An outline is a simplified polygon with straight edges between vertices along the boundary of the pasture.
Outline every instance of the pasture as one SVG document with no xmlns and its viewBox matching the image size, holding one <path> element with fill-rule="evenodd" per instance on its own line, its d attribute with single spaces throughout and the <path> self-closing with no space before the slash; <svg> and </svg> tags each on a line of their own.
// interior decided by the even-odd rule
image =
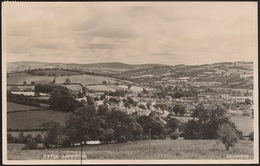
<svg viewBox="0 0 260 166">
<path fill-rule="evenodd" d="M 64 83 L 67 77 L 68 78 L 69 78 L 72 84 L 73 83 L 79 83 L 83 85 L 98 84 L 102 84 L 103 81 L 106 81 L 108 84 L 108 82 L 113 83 L 118 82 L 113 79 L 113 78 L 102 76 L 85 75 L 74 75 L 70 76 L 65 76 L 57 77 L 56 79 L 56 83 Z"/>
<path fill-rule="evenodd" d="M 69 114 L 64 112 L 48 110 L 47 109 L 45 110 L 30 111 L 22 112 L 16 112 L 7 114 L 7 129 L 14 129 L 12 130 L 19 129 L 17 130 L 26 129 L 31 130 L 39 128 L 39 127 L 43 122 L 47 122 L 54 121 L 59 123 L 62 124 L 65 122 L 66 116 Z"/>
<path fill-rule="evenodd" d="M 7 112 L 11 112 L 21 110 L 29 110 L 36 109 L 40 109 L 40 107 L 31 106 L 19 104 L 11 102 L 7 102 Z"/>
<path fill-rule="evenodd" d="M 8 78 L 7 79 L 7 85 L 19 85 L 23 84 L 24 81 L 26 81 L 28 85 L 29 84 L 33 81 L 37 84 L 48 84 L 54 80 L 54 77 L 52 76 L 35 76 L 28 74 L 22 73 L 24 74 L 22 74 L 11 76 Z"/>
<path fill-rule="evenodd" d="M 101 145 L 87 145 L 83 146 L 83 153 L 87 155 L 87 158 L 91 160 L 116 159 L 167 159 L 167 160 L 171 159 L 175 160 L 182 159 L 228 159 L 227 156 L 230 155 L 242 155 L 240 154 L 248 155 L 248 159 L 253 159 L 253 142 L 246 140 L 240 141 L 229 151 L 225 151 L 225 147 L 221 143 L 217 145 L 217 140 L 151 140 L 150 149 L 149 148 L 149 140 L 141 140 L 143 141 L 138 141 L 126 143 L 120 143 Z M 26 151 L 18 150 L 8 150 L 7 153 L 8 159 L 16 160 L 27 159 L 33 160 L 34 159 L 42 159 L 43 154 L 54 153 L 62 153 L 71 152 L 80 153 L 80 147 L 62 148 L 53 149 L 37 150 L 24 150 Z"/>
<path fill-rule="evenodd" d="M 101 91 L 113 91 L 111 92 L 117 91 L 115 89 L 107 85 L 94 85 L 90 86 L 86 86 L 86 88 L 90 90 Z"/>
<path fill-rule="evenodd" d="M 17 86 L 21 92 L 22 91 L 23 91 L 30 88 L 34 90 L 35 86 L 33 85 L 27 85 L 25 86 Z M 15 86 L 8 86 L 7 85 L 7 90 L 11 90 L 12 88 L 13 87 Z"/>
<path fill-rule="evenodd" d="M 82 90 L 82 86 L 75 84 L 72 84 L 68 85 L 61 85 L 64 86 L 73 91 L 81 91 Z"/>
<path fill-rule="evenodd" d="M 37 75 L 38 74 L 44 73 L 46 76 L 57 76 L 72 75 L 79 75 L 80 73 L 75 71 L 61 70 L 56 69 L 53 69 L 49 70 L 40 70 L 30 71 Z"/>
</svg>

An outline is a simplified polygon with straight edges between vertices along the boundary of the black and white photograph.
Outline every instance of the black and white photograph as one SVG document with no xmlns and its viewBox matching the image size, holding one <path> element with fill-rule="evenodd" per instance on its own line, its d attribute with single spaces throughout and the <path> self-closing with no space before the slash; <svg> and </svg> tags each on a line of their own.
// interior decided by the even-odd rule
<svg viewBox="0 0 260 166">
<path fill-rule="evenodd" d="M 2 156 L 4 164 L 165 164 L 220 164 L 245 163 L 250 164 L 259 162 L 258 135 L 258 33 L 257 2 L 209 2 L 126 2 L 109 2 L 2 2 Z"/>
</svg>

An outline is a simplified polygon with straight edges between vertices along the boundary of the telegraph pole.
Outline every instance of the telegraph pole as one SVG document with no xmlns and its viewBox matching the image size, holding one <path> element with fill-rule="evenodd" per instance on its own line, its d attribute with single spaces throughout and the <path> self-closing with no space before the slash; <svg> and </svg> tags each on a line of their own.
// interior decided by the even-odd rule
<svg viewBox="0 0 260 166">
<path fill-rule="evenodd" d="M 151 136 L 151 129 L 149 129 L 149 148 L 150 150 L 150 146 Z"/>
</svg>

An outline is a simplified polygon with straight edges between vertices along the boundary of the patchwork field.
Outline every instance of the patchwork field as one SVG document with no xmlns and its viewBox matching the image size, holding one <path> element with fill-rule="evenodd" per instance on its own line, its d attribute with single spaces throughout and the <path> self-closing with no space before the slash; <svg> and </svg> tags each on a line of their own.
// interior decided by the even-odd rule
<svg viewBox="0 0 260 166">
<path fill-rule="evenodd" d="M 82 90 L 82 86 L 78 85 L 70 84 L 72 85 L 61 85 L 64 86 L 73 91 L 81 91 Z"/>
<path fill-rule="evenodd" d="M 96 145 L 87 145 L 83 147 L 83 153 L 87 155 L 87 158 L 92 160 L 99 159 L 148 159 L 189 159 L 228 159 L 228 155 L 247 155 L 247 159 L 253 159 L 253 142 L 244 140 L 238 142 L 235 147 L 231 148 L 230 151 L 225 151 L 225 147 L 221 144 L 217 144 L 215 140 L 151 140 L 150 149 L 149 148 L 149 140 L 138 141 L 118 144 Z M 34 159 L 42 159 L 43 154 L 53 153 L 57 154 L 75 151 L 75 153 L 80 153 L 80 147 L 72 147 L 70 148 L 63 148 L 44 150 L 32 150 L 34 151 L 26 150 L 25 151 L 19 150 L 8 150 L 7 153 L 8 159 L 18 160 L 23 159 L 33 160 Z M 87 159 L 85 162 L 87 163 Z"/>
<path fill-rule="evenodd" d="M 102 76 L 85 75 L 73 75 L 71 76 L 65 76 L 57 77 L 56 79 L 56 83 L 64 83 L 67 77 L 68 78 L 69 78 L 72 84 L 73 83 L 79 83 L 83 85 L 96 84 L 102 84 L 103 81 L 110 82 L 110 83 L 114 83 L 116 82 L 113 78 Z"/>
<path fill-rule="evenodd" d="M 26 81 L 28 85 L 29 84 L 33 81 L 37 84 L 48 84 L 53 81 L 54 77 L 50 76 L 35 76 L 28 74 L 24 74 L 26 73 L 18 75 L 12 76 L 11 75 L 8 79 L 7 77 L 7 85 L 17 84 L 19 85 L 23 84 L 24 81 Z"/>
<path fill-rule="evenodd" d="M 19 110 L 29 110 L 36 109 L 40 109 L 40 107 L 36 107 L 32 106 L 24 105 L 11 102 L 7 102 L 7 112 L 11 112 Z"/>
<path fill-rule="evenodd" d="M 36 111 L 17 112 L 7 114 L 7 129 L 27 129 L 31 130 L 39 128 L 39 126 L 43 123 L 41 122 L 53 121 L 63 124 L 68 113 L 61 112 L 49 110 L 38 110 Z"/>
</svg>

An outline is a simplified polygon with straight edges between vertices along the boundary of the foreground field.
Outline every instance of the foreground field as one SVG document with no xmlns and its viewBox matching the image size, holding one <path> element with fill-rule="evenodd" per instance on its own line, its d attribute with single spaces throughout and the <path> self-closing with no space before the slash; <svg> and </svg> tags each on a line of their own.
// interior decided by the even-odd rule
<svg viewBox="0 0 260 166">
<path fill-rule="evenodd" d="M 68 113 L 61 112 L 49 110 L 39 110 L 35 111 L 31 111 L 21 112 L 9 113 L 7 116 L 7 129 L 27 129 L 31 130 L 39 128 L 39 127 L 42 122 L 53 121 L 63 124 L 65 121 L 66 117 Z"/>
<path fill-rule="evenodd" d="M 152 140 L 150 148 L 149 150 L 149 141 L 143 140 L 145 141 L 138 141 L 127 143 L 118 144 L 98 145 L 88 145 L 83 147 L 83 153 L 87 155 L 87 158 L 92 160 L 99 159 L 227 159 L 227 155 L 248 155 L 247 158 L 252 160 L 253 156 L 253 141 L 241 141 L 234 147 L 229 150 L 231 151 L 225 151 L 223 144 L 216 144 L 217 140 Z M 24 150 L 26 151 L 18 150 L 8 150 L 7 155 L 8 159 L 17 160 L 25 159 L 31 160 L 36 159 L 43 159 L 44 154 L 59 154 L 73 151 L 76 153 L 80 153 L 80 147 L 76 147 L 72 148 L 63 148 L 44 150 Z"/>
</svg>

